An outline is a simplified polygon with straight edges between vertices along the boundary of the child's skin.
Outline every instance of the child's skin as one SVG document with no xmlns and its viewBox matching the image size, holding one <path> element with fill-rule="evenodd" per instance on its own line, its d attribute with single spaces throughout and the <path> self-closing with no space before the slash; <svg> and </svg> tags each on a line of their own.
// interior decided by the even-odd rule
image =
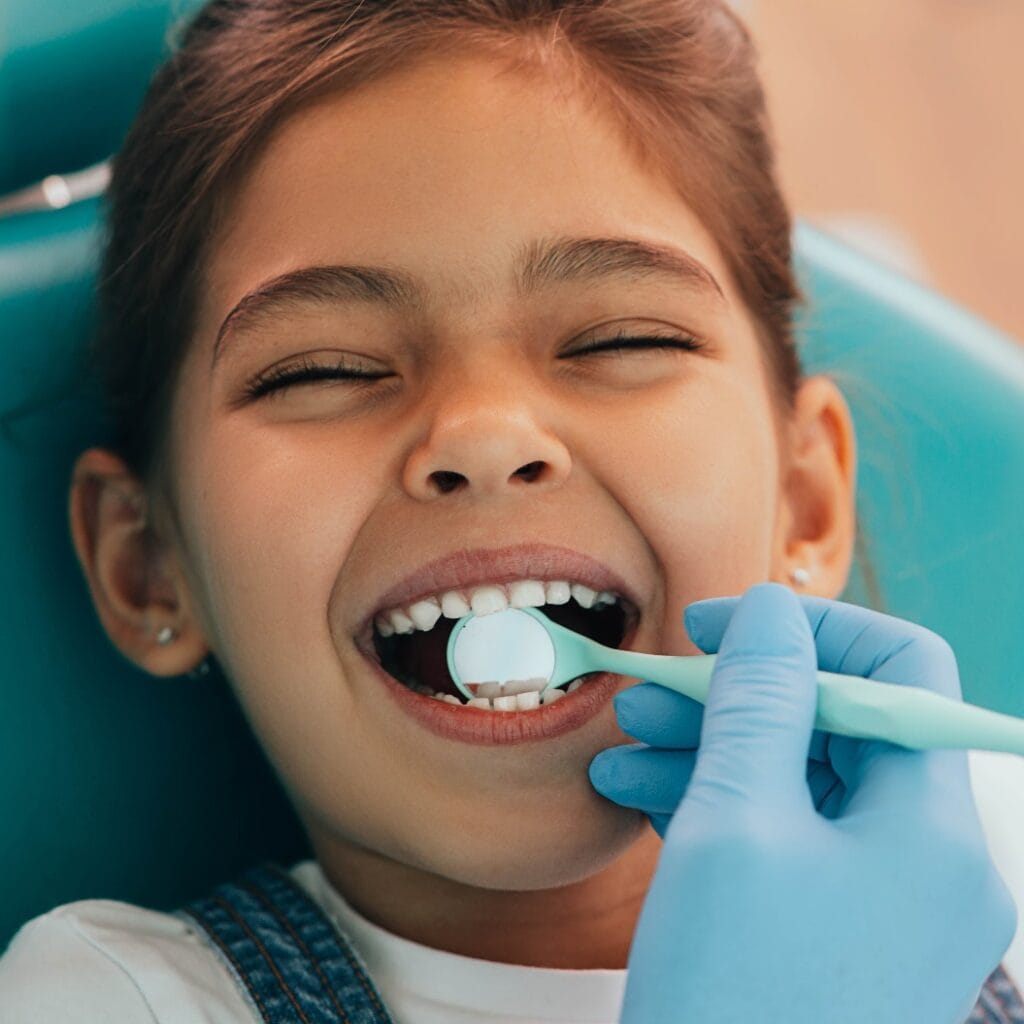
<svg viewBox="0 0 1024 1024">
<path fill-rule="evenodd" d="M 439 738 L 394 709 L 353 644 L 354 629 L 385 589 L 414 567 L 455 550 L 541 540 L 593 554 L 628 579 L 643 602 L 637 650 L 697 654 L 681 623 L 684 606 L 701 597 L 735 594 L 802 564 L 814 573 L 808 592 L 838 596 L 852 558 L 854 447 L 850 416 L 839 390 L 825 377 L 804 382 L 792 422 L 778 435 L 753 324 L 715 242 L 672 188 L 630 157 L 608 116 L 539 74 L 507 73 L 498 58 L 476 56 L 413 65 L 348 97 L 328 94 L 284 120 L 233 197 L 207 263 L 202 308 L 175 396 L 167 493 L 148 493 L 151 520 L 165 543 L 144 556 L 141 488 L 115 455 L 94 448 L 79 458 L 71 505 L 73 534 L 103 626 L 124 655 L 153 675 L 182 674 L 212 650 L 233 683 L 252 726 L 291 794 L 327 877 L 358 911 L 387 930 L 436 948 L 518 964 L 567 968 L 622 968 L 662 843 L 643 816 L 598 796 L 586 770 L 596 752 L 627 740 L 610 705 L 586 726 L 556 739 L 504 747 L 467 745 Z M 569 236 L 637 238 L 678 247 L 700 261 L 720 284 L 722 298 L 658 275 L 558 284 L 526 298 L 512 286 L 513 256 L 530 243 Z M 277 274 L 314 264 L 386 265 L 420 278 L 426 297 L 415 312 L 309 302 L 227 334 L 216 366 L 210 368 L 218 326 L 242 296 Z M 327 364 L 332 351 L 349 353 L 366 371 L 396 374 L 361 391 L 352 383 L 302 384 L 253 402 L 243 400 L 245 384 L 276 361 L 315 352 Z M 669 348 L 556 358 L 619 330 L 694 333 L 706 346 L 694 353 Z M 463 476 L 462 487 L 442 493 L 430 476 L 441 469 Z M 179 632 L 175 643 L 158 646 L 154 634 L 167 623 Z M 515 470 L 539 459 L 544 472 L 527 480 Z"/>
</svg>

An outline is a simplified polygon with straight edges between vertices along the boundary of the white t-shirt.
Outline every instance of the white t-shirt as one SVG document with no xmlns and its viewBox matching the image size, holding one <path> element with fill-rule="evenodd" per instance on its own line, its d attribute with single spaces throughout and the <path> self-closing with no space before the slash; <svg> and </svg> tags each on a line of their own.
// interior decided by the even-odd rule
<svg viewBox="0 0 1024 1024">
<path fill-rule="evenodd" d="M 0 961 L 0 1024 L 251 1024 L 258 1019 L 216 957 L 193 927 L 175 916 L 116 901 L 86 900 L 61 906 L 23 925 Z M 391 934 L 358 915 L 330 885 L 314 860 L 297 864 L 290 872 L 349 940 L 365 964 L 396 1024 L 613 1024 L 618 1020 L 626 979 L 626 970 L 572 970 L 528 967 L 476 959 L 433 949 Z M 1024 761 L 1012 755 L 970 752 L 969 761 L 977 804 L 994 861 L 1024 915 Z M 1014 981 L 1024 985 L 1024 920 L 1002 962 Z"/>
</svg>

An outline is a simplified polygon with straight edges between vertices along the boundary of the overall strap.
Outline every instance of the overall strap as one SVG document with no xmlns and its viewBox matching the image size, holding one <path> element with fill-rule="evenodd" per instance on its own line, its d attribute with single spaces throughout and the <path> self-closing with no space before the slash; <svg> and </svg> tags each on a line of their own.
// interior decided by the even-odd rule
<svg viewBox="0 0 1024 1024">
<path fill-rule="evenodd" d="M 266 1024 L 394 1024 L 357 953 L 314 901 L 282 868 L 266 863 L 245 873 L 237 881 L 219 886 L 210 896 L 196 900 L 175 912 L 181 918 L 197 923 L 250 1004 Z"/>
<path fill-rule="evenodd" d="M 1024 1024 L 1024 1002 L 1020 993 L 1001 965 L 989 977 L 983 987 L 973 1010 L 965 1024 Z"/>
</svg>

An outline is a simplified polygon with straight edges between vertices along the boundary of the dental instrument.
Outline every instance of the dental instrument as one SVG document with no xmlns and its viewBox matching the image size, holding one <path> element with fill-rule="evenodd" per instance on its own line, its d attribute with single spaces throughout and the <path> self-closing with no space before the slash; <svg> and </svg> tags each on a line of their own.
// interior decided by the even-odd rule
<svg viewBox="0 0 1024 1024">
<path fill-rule="evenodd" d="M 716 655 L 658 655 L 609 647 L 556 623 L 537 608 L 512 608 L 483 615 L 468 614 L 457 621 L 447 643 L 447 666 L 454 684 L 468 700 L 477 695 L 472 688 L 485 681 L 499 683 L 528 678 L 546 682 L 539 692 L 562 686 L 588 673 L 607 671 L 657 683 L 705 704 Z M 839 735 L 886 741 L 914 749 L 974 749 L 1024 754 L 1024 720 L 953 699 L 923 689 L 819 670 L 815 728 Z"/>
</svg>

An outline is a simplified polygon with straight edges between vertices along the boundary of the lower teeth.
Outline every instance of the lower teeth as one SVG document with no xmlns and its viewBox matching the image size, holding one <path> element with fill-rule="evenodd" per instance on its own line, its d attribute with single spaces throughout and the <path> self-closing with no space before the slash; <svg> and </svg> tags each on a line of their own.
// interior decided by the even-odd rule
<svg viewBox="0 0 1024 1024">
<path fill-rule="evenodd" d="M 525 690 L 515 694 L 488 696 L 478 696 L 467 702 L 449 693 L 437 692 L 423 684 L 417 683 L 407 684 L 413 691 L 430 698 L 461 707 L 470 707 L 493 711 L 525 711 L 535 709 L 539 706 L 546 706 L 564 698 L 567 693 L 575 692 L 585 682 L 582 678 L 574 681 L 565 690 L 550 687 L 538 698 L 538 690 Z M 489 684 L 494 689 L 498 684 Z"/>
</svg>

